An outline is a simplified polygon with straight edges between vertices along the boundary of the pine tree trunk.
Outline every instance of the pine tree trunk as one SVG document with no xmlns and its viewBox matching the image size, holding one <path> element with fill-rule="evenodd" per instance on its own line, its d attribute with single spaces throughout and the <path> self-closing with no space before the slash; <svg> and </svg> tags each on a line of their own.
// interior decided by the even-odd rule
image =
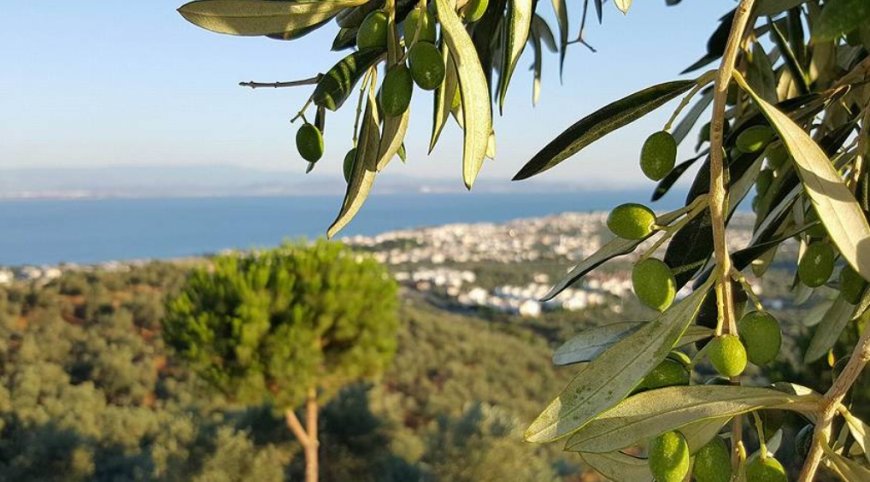
<svg viewBox="0 0 870 482">
<path fill-rule="evenodd" d="M 306 425 L 308 442 L 305 446 L 306 474 L 306 482 L 318 482 L 318 454 L 319 450 L 318 431 L 318 407 L 316 395 L 316 389 L 310 387 L 306 404 L 306 414 L 307 418 Z"/>
</svg>

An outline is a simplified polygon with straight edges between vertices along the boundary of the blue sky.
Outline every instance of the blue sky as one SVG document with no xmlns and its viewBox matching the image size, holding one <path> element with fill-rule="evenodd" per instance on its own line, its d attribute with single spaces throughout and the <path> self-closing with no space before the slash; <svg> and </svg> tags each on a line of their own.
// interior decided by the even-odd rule
<svg viewBox="0 0 870 482">
<path fill-rule="evenodd" d="M 4 27 L 0 32 L 0 168 L 135 165 L 237 165 L 294 172 L 301 176 L 305 165 L 294 149 L 295 126 L 288 122 L 310 93 L 308 88 L 253 91 L 236 86 L 242 80 L 274 81 L 304 78 L 326 70 L 346 53 L 327 50 L 337 29 L 333 23 L 300 40 L 290 42 L 216 35 L 190 25 L 176 13 L 179 0 L 118 1 L 90 0 L 36 2 L 3 0 Z M 640 0 L 625 17 L 610 2 L 605 5 L 604 25 L 589 21 L 586 37 L 599 53 L 574 45 L 568 52 L 563 85 L 559 82 L 556 54 L 545 56 L 542 99 L 536 108 L 531 107 L 531 49 L 521 60 L 508 95 L 505 116 L 495 120 L 498 156 L 486 165 L 481 180 L 491 186 L 507 182 L 529 157 L 559 132 L 593 109 L 650 84 L 677 78 L 679 71 L 702 55 L 706 40 L 721 15 L 734 6 L 731 0 L 685 0 L 678 7 L 665 7 L 664 0 Z M 643 182 L 636 162 L 644 136 L 663 126 L 672 105 L 608 137 L 539 178 L 550 181 L 570 180 L 603 186 Z M 456 179 L 460 177 L 461 132 L 452 122 L 432 156 L 426 155 L 431 118 L 431 93 L 416 90 L 407 142 L 409 164 L 395 164 L 384 174 Z M 350 141 L 354 103 L 349 101 L 342 111 L 327 118 L 327 151 L 318 172 L 336 176 Z M 579 23 L 581 1 L 568 1 L 574 37 Z M 538 10 L 552 20 L 549 2 L 541 1 Z"/>
</svg>

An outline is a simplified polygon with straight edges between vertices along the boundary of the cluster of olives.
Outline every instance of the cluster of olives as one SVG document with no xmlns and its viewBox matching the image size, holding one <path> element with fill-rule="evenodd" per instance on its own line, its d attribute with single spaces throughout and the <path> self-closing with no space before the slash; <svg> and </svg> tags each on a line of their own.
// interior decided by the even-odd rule
<svg viewBox="0 0 870 482">
<path fill-rule="evenodd" d="M 404 45 L 408 54 L 398 62 L 387 69 L 378 96 L 379 109 L 385 116 L 392 117 L 401 116 L 407 110 L 411 100 L 414 84 L 427 91 L 434 90 L 441 85 L 446 74 L 445 62 L 440 50 L 436 45 L 436 21 L 427 9 L 418 7 L 408 13 L 403 23 Z M 386 50 L 388 40 L 388 13 L 382 10 L 377 10 L 368 14 L 359 26 L 356 37 L 357 46 L 359 50 L 375 49 Z M 297 148 L 302 158 L 311 163 L 317 162 L 322 156 L 324 150 L 322 132 L 314 125 L 306 122 L 297 131 L 296 140 Z M 345 179 L 349 180 L 355 156 L 355 149 L 351 149 L 345 156 L 343 169 Z M 480 0 L 466 5 L 466 9 L 483 5 L 484 11 L 488 0 Z M 466 20 L 472 14 L 476 12 L 466 10 Z"/>
<path fill-rule="evenodd" d="M 781 349 L 782 336 L 779 324 L 775 317 L 765 311 L 754 311 L 745 314 L 738 322 L 738 335 L 728 334 L 715 337 L 706 347 L 707 355 L 711 363 L 718 373 L 726 377 L 737 377 L 745 370 L 748 361 L 760 367 L 767 364 L 775 359 Z"/>
<path fill-rule="evenodd" d="M 657 482 L 681 482 L 688 476 L 690 468 L 695 482 L 729 482 L 732 477 L 732 469 L 730 461 L 730 451 L 724 439 L 718 435 L 697 451 L 692 464 L 689 447 L 684 435 L 677 431 L 671 431 L 662 434 L 650 441 L 648 452 L 648 461 L 651 472 Z M 787 482 L 787 476 L 784 468 L 778 460 L 767 454 L 760 454 L 750 458 L 745 468 L 747 482 Z"/>
</svg>

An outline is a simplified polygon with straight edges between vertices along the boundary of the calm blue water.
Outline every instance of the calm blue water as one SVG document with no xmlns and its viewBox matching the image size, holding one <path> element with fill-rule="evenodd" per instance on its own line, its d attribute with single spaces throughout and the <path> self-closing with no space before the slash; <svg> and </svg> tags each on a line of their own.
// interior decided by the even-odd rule
<svg viewBox="0 0 870 482">
<path fill-rule="evenodd" d="M 341 201 L 338 196 L 170 199 L 32 200 L 0 201 L 0 265 L 53 264 L 62 262 L 93 263 L 110 260 L 176 257 L 209 253 L 228 248 L 245 248 L 273 246 L 288 238 L 322 236 L 334 217 Z M 346 228 L 342 235 L 364 234 L 368 235 L 398 229 L 458 222 L 500 222 L 518 218 L 539 216 L 570 211 L 608 210 L 618 203 L 631 201 L 646 202 L 650 193 L 633 191 L 587 192 L 532 194 L 500 194 L 486 193 L 373 195 L 353 222 Z M 672 195 L 655 205 L 655 209 L 673 209 L 681 199 L 682 195 Z"/>
</svg>

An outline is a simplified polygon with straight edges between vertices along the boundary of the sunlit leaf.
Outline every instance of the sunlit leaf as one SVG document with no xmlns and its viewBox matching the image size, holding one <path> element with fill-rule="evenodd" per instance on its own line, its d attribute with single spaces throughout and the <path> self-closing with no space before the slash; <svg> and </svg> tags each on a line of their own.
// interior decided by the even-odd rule
<svg viewBox="0 0 870 482">
<path fill-rule="evenodd" d="M 508 3 L 505 47 L 503 49 L 503 66 L 499 81 L 499 108 L 502 112 L 506 95 L 511 78 L 529 37 L 533 13 L 534 0 L 510 0 Z"/>
<path fill-rule="evenodd" d="M 678 429 L 691 423 L 703 419 L 731 417 L 762 408 L 790 409 L 804 411 L 817 405 L 821 399 L 818 395 L 798 396 L 767 388 L 732 386 L 716 386 L 697 385 L 670 387 L 641 393 L 628 398 L 618 405 L 595 418 L 575 433 L 567 442 L 566 450 L 602 453 L 626 448 L 666 431 Z"/>
<path fill-rule="evenodd" d="M 553 354 L 553 365 L 565 365 L 591 361 L 617 342 L 641 328 L 646 322 L 619 322 L 587 329 L 573 337 L 560 346 Z M 675 346 L 683 346 L 713 336 L 713 330 L 706 327 L 693 325 L 688 327 Z"/>
<path fill-rule="evenodd" d="M 437 11 L 445 40 L 454 58 L 458 76 L 462 103 L 464 134 L 463 157 L 463 179 L 467 188 L 471 188 L 485 158 L 489 136 L 492 131 L 492 115 L 487 81 L 478 58 L 475 48 L 463 24 L 457 15 L 450 0 L 436 0 Z"/>
<path fill-rule="evenodd" d="M 354 52 L 345 57 L 332 67 L 319 81 L 312 95 L 312 101 L 317 105 L 335 111 L 340 108 L 352 92 L 354 87 L 368 69 L 383 57 L 385 50 L 379 49 L 367 49 Z"/>
<path fill-rule="evenodd" d="M 632 334 L 619 341 L 589 364 L 582 366 L 574 378 L 562 392 L 537 418 L 525 432 L 525 439 L 530 442 L 545 442 L 560 439 L 581 428 L 602 412 L 614 406 L 634 389 L 639 381 L 665 358 L 697 314 L 711 284 L 707 283 L 690 295 Z"/>
<path fill-rule="evenodd" d="M 843 297 L 838 297 L 833 303 L 816 328 L 814 334 L 806 351 L 804 359 L 807 364 L 818 359 L 825 355 L 834 345 L 839 338 L 843 330 L 851 319 L 856 306 L 850 304 Z"/>
<path fill-rule="evenodd" d="M 627 13 L 630 8 L 632 4 L 632 0 L 614 0 L 614 3 L 619 10 L 624 14 L 628 14 Z"/>
<path fill-rule="evenodd" d="M 618 451 L 606 453 L 585 453 L 579 454 L 580 459 L 592 468 L 603 475 L 610 480 L 618 481 L 647 482 L 653 481 L 653 477 L 647 459 L 638 458 Z"/>
<path fill-rule="evenodd" d="M 560 78 L 564 68 L 564 62 L 567 49 L 569 30 L 569 21 L 566 0 L 551 0 L 551 1 L 559 29 L 559 58 Z"/>
<path fill-rule="evenodd" d="M 608 105 L 575 123 L 552 141 L 539 152 L 514 176 L 514 180 L 525 179 L 550 169 L 607 134 L 634 121 L 696 85 L 694 81 L 672 81 L 647 88 Z"/>
<path fill-rule="evenodd" d="M 433 121 L 429 147 L 429 153 L 431 153 L 435 146 L 450 114 L 453 106 L 453 100 L 457 94 L 458 82 L 454 61 L 447 46 L 441 42 L 442 59 L 445 61 L 445 76 L 440 87 L 437 88 L 434 94 Z"/>
<path fill-rule="evenodd" d="M 870 279 L 870 225 L 852 193 L 845 185 L 826 154 L 801 127 L 794 123 L 790 118 L 762 99 L 749 87 L 739 74 L 734 77 L 750 95 L 778 133 L 793 159 L 805 190 L 830 236 L 844 258 L 863 277 Z"/>
<path fill-rule="evenodd" d="M 853 415 L 847 410 L 842 413 L 846 422 L 847 427 L 858 445 L 859 445 L 868 463 L 870 463 L 870 452 L 868 452 L 868 447 L 870 447 L 870 426 L 869 426 L 861 420 Z"/>
<path fill-rule="evenodd" d="M 185 4 L 177 10 L 187 20 L 200 27 L 214 32 L 234 35 L 253 36 L 275 34 L 302 29 L 327 20 L 343 9 L 365 3 L 365 0 L 282 1 L 278 0 L 198 0 Z"/>
</svg>

